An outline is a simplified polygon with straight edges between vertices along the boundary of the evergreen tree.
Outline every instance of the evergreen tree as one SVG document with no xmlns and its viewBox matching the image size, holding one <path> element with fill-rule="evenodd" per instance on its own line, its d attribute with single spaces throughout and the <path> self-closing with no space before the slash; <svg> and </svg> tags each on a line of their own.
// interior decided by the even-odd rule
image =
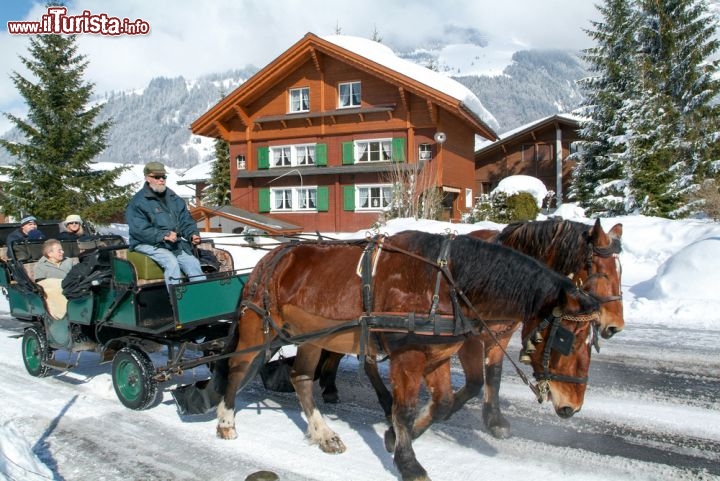
<svg viewBox="0 0 720 481">
<path fill-rule="evenodd" d="M 71 213 L 79 213 L 84 218 L 98 222 L 113 220 L 122 213 L 131 195 L 129 186 L 117 186 L 117 179 L 126 168 L 119 168 L 109 171 L 96 171 L 90 168 L 91 162 L 106 146 L 106 136 L 111 124 L 107 122 L 97 122 L 96 118 L 102 107 L 98 105 L 88 107 L 94 84 L 83 82 L 83 75 L 88 63 L 83 55 L 77 54 L 76 36 L 40 35 L 30 39 L 29 58 L 21 57 L 22 62 L 36 79 L 36 83 L 15 72 L 11 77 L 15 86 L 28 105 L 28 115 L 26 121 L 8 113 L 3 114 L 24 134 L 25 143 L 0 140 L 0 145 L 18 160 L 14 165 L 0 169 L 10 180 L 2 186 L 1 208 L 4 212 L 15 217 L 30 213 L 42 219 L 60 219 Z"/>
<path fill-rule="evenodd" d="M 677 217 L 690 214 L 702 208 L 699 204 L 687 203 L 704 179 L 714 174 L 713 164 L 718 154 L 716 145 L 720 116 L 716 100 L 720 90 L 720 81 L 715 77 L 719 61 L 713 60 L 720 46 L 716 37 L 716 18 L 709 13 L 706 2 L 697 0 L 638 0 L 643 14 L 638 35 L 638 64 L 642 66 L 643 93 L 642 112 L 634 117 L 633 128 L 637 134 L 631 142 L 634 155 L 630 164 L 630 185 L 636 196 L 641 213 Z"/>
<path fill-rule="evenodd" d="M 585 50 L 583 57 L 588 64 L 592 76 L 581 80 L 579 84 L 585 94 L 585 100 L 578 112 L 588 120 L 583 123 L 578 144 L 577 165 L 574 170 L 569 197 L 584 206 L 589 214 L 610 216 L 627 213 L 628 187 L 623 159 L 627 149 L 627 134 L 623 106 L 637 89 L 634 58 L 635 42 L 634 38 L 638 22 L 637 13 L 626 0 L 608 0 L 605 4 L 597 7 L 604 21 L 593 22 L 594 29 L 586 31 L 595 41 L 597 46 Z"/>
<path fill-rule="evenodd" d="M 231 196 L 230 173 L 230 164 L 229 145 L 225 140 L 218 138 L 214 142 L 215 152 L 215 159 L 211 173 L 211 184 L 208 188 L 204 199 L 205 203 L 215 206 L 229 205 Z"/>
<path fill-rule="evenodd" d="M 718 148 L 715 141 L 720 131 L 717 98 L 720 91 L 720 81 L 713 77 L 719 64 L 714 59 L 719 45 L 715 38 L 716 21 L 703 0 L 606 0 L 604 6 L 598 7 L 606 22 L 594 24 L 595 29 L 589 32 L 598 45 L 586 51 L 586 59 L 596 75 L 583 81 L 587 100 L 581 113 L 591 118 L 580 133 L 583 139 L 578 166 L 574 174 L 571 195 L 592 213 L 604 215 L 638 212 L 645 214 L 676 217 L 691 214 L 702 208 L 700 202 L 688 202 L 705 179 L 717 175 Z"/>
</svg>

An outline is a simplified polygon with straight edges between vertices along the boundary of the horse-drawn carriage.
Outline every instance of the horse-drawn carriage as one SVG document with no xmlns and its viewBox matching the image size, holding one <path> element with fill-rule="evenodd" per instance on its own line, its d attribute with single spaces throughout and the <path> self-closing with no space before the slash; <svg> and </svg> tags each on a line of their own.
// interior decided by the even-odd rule
<svg viewBox="0 0 720 481">
<path fill-rule="evenodd" d="M 391 425 L 384 439 L 404 480 L 430 480 L 410 444 L 435 421 L 445 419 L 467 399 L 467 392 L 457 404 L 450 380 L 450 358 L 464 348 L 463 365 L 470 383 L 481 383 L 487 349 L 497 346 L 504 356 L 510 334 L 522 325 L 523 355 L 531 366 L 538 385 L 529 384 L 539 401 L 550 399 L 558 416 L 571 417 L 583 404 L 592 347 L 599 329 L 607 337 L 623 327 L 618 257 L 620 225 L 607 235 L 598 224 L 572 233 L 581 240 L 573 250 L 553 233 L 554 254 L 565 257 L 575 250 L 581 263 L 562 274 L 511 248 L 469 236 L 435 235 L 412 231 L 351 241 L 290 242 L 269 252 L 248 275 L 235 272 L 231 264 L 205 280 L 171 285 L 169 296 L 162 278 L 143 284 L 144 259 L 132 260 L 125 245 L 110 237 L 95 248 L 99 264 L 109 267 L 111 275 L 94 285 L 87 296 L 68 300 L 66 316 L 56 320 L 49 314 L 46 293 L 30 279 L 29 265 L 37 256 L 12 247 L 0 270 L 0 285 L 7 290 L 13 316 L 33 323 L 23 335 L 23 358 L 30 374 L 41 376 L 54 366 L 53 350 L 98 350 L 105 361 L 113 358 L 113 384 L 122 403 L 135 410 L 150 406 L 158 383 L 195 365 L 211 363 L 219 397 L 217 435 L 228 440 L 235 437 L 235 393 L 250 381 L 276 348 L 286 344 L 298 344 L 291 380 L 308 421 L 308 437 L 326 452 L 344 452 L 345 445 L 323 420 L 312 397 L 312 381 L 322 350 L 357 354 L 367 366 L 380 351 L 389 354 L 392 389 Z M 145 351 L 159 347 L 167 349 L 167 366 L 155 368 Z M 432 395 L 426 410 L 418 407 L 418 393 L 423 381 Z M 201 353 L 197 359 L 184 359 L 187 350 Z M 493 388 L 496 404 L 498 383 Z"/>
<path fill-rule="evenodd" d="M 74 269 L 81 269 L 80 281 L 70 291 L 55 283 L 34 280 L 34 267 L 42 255 L 42 241 L 15 242 L 12 246 L 4 246 L 6 236 L 16 225 L 5 225 L 0 227 L 0 286 L 8 299 L 11 316 L 29 323 L 22 336 L 22 356 L 27 372 L 36 377 L 48 376 L 53 369 L 66 370 L 74 367 L 71 352 L 94 351 L 100 354 L 100 362 L 112 362 L 112 380 L 118 399 L 128 408 L 140 410 L 152 406 L 156 399 L 160 383 L 182 374 L 185 369 L 203 364 L 203 360 L 222 351 L 230 326 L 237 315 L 237 306 L 247 274 L 234 270 L 233 259 L 229 252 L 216 248 L 210 240 L 198 246 L 219 262 L 206 270 L 206 280 L 185 280 L 176 285 L 166 286 L 161 268 L 148 257 L 129 250 L 122 237 L 115 235 L 94 236 L 90 241 L 61 241 L 66 256 L 74 260 Z M 155 367 L 149 353 L 166 353 L 167 363 Z M 38 225 L 48 237 L 53 237 L 57 229 L 56 223 Z"/>
</svg>

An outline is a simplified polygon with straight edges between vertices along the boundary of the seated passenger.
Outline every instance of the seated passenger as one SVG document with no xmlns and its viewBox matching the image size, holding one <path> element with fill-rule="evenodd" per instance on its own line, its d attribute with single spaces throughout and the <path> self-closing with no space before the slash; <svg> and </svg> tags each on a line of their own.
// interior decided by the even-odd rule
<svg viewBox="0 0 720 481">
<path fill-rule="evenodd" d="M 43 245 L 43 257 L 40 259 L 35 267 L 35 280 L 50 278 L 63 279 L 69 272 L 73 265 L 72 260 L 64 257 L 64 253 L 60 241 L 53 239 L 47 239 Z"/>
<path fill-rule="evenodd" d="M 43 256 L 37 263 L 35 267 L 35 279 L 38 285 L 42 286 L 46 296 L 46 301 L 49 314 L 56 319 L 63 318 L 67 311 L 67 298 L 63 295 L 61 283 L 73 266 L 72 260 L 64 257 L 64 252 L 60 242 L 55 239 L 48 239 L 43 245 Z"/>
<path fill-rule="evenodd" d="M 6 245 L 11 247 L 11 244 L 18 241 L 35 240 L 40 240 L 45 238 L 41 231 L 38 230 L 36 217 L 29 215 L 22 218 L 20 222 L 20 226 L 8 235 L 6 239 Z"/>
<path fill-rule="evenodd" d="M 59 228 L 60 233 L 58 239 L 63 241 L 68 240 L 85 240 L 90 239 L 90 236 L 86 235 L 84 228 L 82 219 L 79 215 L 71 214 L 66 217 L 65 221 L 61 222 Z"/>
</svg>

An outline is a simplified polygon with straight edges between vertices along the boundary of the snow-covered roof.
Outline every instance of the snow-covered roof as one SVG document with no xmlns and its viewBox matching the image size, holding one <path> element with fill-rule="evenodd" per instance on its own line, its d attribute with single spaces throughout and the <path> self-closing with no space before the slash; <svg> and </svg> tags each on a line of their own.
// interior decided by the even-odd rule
<svg viewBox="0 0 720 481">
<path fill-rule="evenodd" d="M 399 57 L 387 46 L 375 41 L 359 37 L 343 35 L 330 35 L 321 38 L 325 40 L 395 71 L 436 90 L 444 93 L 462 102 L 465 107 L 493 129 L 497 129 L 499 125 L 495 118 L 482 104 L 477 96 L 468 88 L 449 77 Z"/>
<path fill-rule="evenodd" d="M 481 139 L 476 142 L 475 149 L 477 151 L 485 148 L 497 143 L 500 143 L 522 132 L 528 131 L 547 122 L 552 119 L 565 120 L 569 122 L 581 122 L 587 120 L 586 118 L 568 113 L 557 113 L 528 123 L 503 133 L 499 135 L 499 140 L 495 141 L 486 140 L 476 135 L 476 139 Z"/>
</svg>

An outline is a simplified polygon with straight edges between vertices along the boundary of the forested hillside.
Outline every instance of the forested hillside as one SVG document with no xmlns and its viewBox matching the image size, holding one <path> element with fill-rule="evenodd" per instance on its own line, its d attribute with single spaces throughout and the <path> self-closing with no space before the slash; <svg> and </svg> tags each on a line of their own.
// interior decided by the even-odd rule
<svg viewBox="0 0 720 481">
<path fill-rule="evenodd" d="M 108 148 L 95 160 L 100 161 L 138 164 L 153 160 L 160 160 L 173 167 L 186 168 L 213 157 L 212 140 L 192 136 L 189 129 L 190 124 L 217 102 L 256 72 L 256 67 L 249 66 L 244 69 L 210 75 L 192 80 L 181 77 L 171 78 L 155 78 L 141 90 L 129 92 L 113 92 L 105 94 L 99 101 L 106 103 L 99 120 L 112 119 L 113 125 L 109 131 Z M 579 105 L 581 98 L 575 81 L 586 75 L 577 54 L 558 50 L 547 51 L 533 50 L 516 52 L 512 63 L 500 77 L 466 76 L 453 77 L 471 89 L 500 123 L 499 133 L 516 128 L 521 125 L 558 112 L 568 112 Z M 0 164 L 12 163 L 12 157 L 3 149 L 0 153 Z M 2 137 L 17 140 L 17 133 L 11 131 Z M 411 58 L 426 66 L 427 59 Z"/>
</svg>

